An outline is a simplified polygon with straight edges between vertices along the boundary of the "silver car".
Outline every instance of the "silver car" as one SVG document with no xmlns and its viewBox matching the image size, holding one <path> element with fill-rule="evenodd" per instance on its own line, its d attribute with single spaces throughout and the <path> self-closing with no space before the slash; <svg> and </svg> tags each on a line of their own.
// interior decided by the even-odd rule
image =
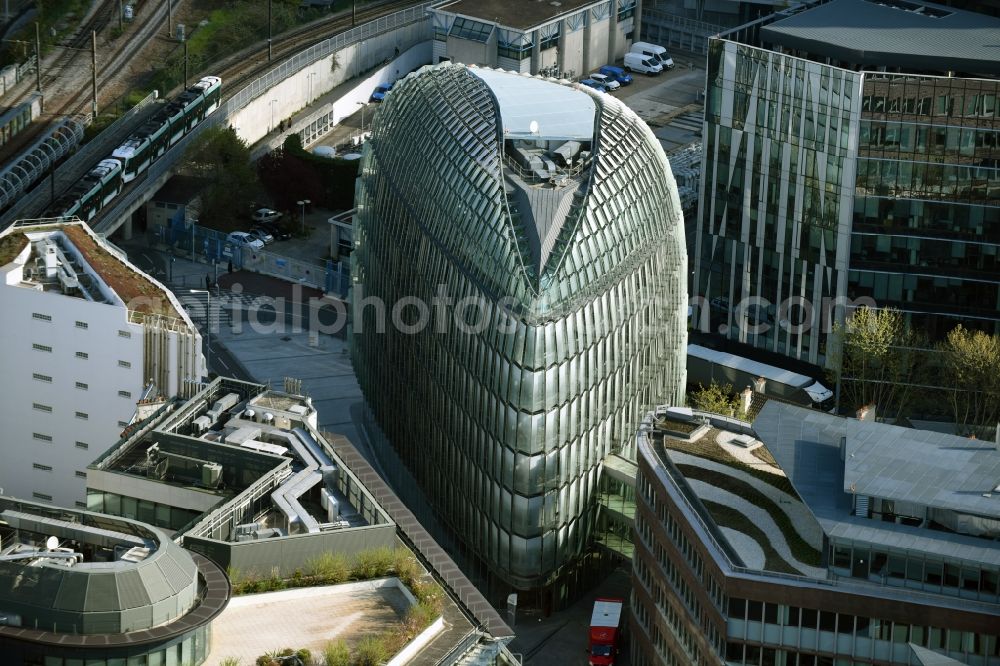
<svg viewBox="0 0 1000 666">
<path fill-rule="evenodd" d="M 603 85 L 610 91 L 616 90 L 620 88 L 620 84 L 618 81 L 603 74 L 597 73 L 593 73 L 587 78 L 589 78 Z"/>
</svg>

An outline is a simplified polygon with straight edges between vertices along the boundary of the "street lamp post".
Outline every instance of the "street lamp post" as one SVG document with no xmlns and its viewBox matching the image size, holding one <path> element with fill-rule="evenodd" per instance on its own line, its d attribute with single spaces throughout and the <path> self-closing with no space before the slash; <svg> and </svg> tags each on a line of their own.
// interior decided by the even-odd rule
<svg viewBox="0 0 1000 666">
<path fill-rule="evenodd" d="M 362 143 L 364 139 L 364 119 L 365 109 L 367 106 L 367 102 L 358 101 L 355 103 L 361 106 L 361 128 L 360 130 L 361 134 L 360 138 Z"/>
<path fill-rule="evenodd" d="M 297 200 L 297 204 L 301 206 L 301 211 L 302 215 L 301 220 L 301 229 L 304 236 L 305 233 L 305 206 L 311 203 L 310 199 Z"/>
<path fill-rule="evenodd" d="M 274 113 L 274 105 L 279 101 L 276 99 L 272 99 L 270 105 L 270 123 L 268 132 L 273 131 L 274 125 L 273 121 Z"/>
<path fill-rule="evenodd" d="M 188 291 L 193 294 L 205 293 L 206 297 L 205 322 L 206 344 L 206 374 L 210 374 L 211 356 L 211 319 L 210 314 L 211 310 L 210 299 L 210 290 L 190 289 Z"/>
</svg>

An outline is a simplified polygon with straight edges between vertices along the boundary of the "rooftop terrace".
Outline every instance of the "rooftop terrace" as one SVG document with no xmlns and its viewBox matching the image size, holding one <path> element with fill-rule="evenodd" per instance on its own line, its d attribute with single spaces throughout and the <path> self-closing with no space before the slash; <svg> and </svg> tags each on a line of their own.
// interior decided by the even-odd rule
<svg viewBox="0 0 1000 666">
<path fill-rule="evenodd" d="M 93 301 L 126 306 L 131 312 L 164 316 L 190 323 L 167 290 L 129 262 L 124 256 L 94 234 L 85 223 L 78 221 L 53 223 L 28 221 L 15 223 L 0 235 L 0 268 L 8 268 L 13 261 L 16 281 L 8 283 Z"/>
</svg>

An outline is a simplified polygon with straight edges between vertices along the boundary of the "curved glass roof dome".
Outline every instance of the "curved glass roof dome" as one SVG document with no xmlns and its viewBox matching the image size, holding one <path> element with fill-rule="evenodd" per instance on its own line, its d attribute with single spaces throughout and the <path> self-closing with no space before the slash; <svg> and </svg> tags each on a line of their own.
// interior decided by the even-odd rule
<svg viewBox="0 0 1000 666">
<path fill-rule="evenodd" d="M 0 609 L 17 614 L 21 625 L 74 634 L 116 634 L 148 629 L 169 623 L 191 610 L 198 602 L 198 569 L 191 555 L 157 528 L 123 518 L 60 509 L 57 517 L 44 507 L 31 503 L 0 498 L 0 523 L 5 531 L 4 555 L 0 557 Z"/>
</svg>

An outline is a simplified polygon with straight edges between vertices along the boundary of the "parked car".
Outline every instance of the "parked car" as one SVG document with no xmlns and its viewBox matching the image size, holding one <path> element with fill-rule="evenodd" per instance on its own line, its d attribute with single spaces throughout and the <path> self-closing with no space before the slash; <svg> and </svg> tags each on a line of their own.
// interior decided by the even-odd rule
<svg viewBox="0 0 1000 666">
<path fill-rule="evenodd" d="M 605 65 L 600 68 L 599 72 L 607 77 L 616 81 L 621 85 L 624 86 L 631 84 L 633 80 L 630 74 L 623 69 L 623 68 L 611 65 Z"/>
<path fill-rule="evenodd" d="M 589 78 L 601 84 L 609 91 L 617 90 L 620 86 L 618 81 L 601 73 L 592 73 Z"/>
<path fill-rule="evenodd" d="M 253 251 L 261 251 L 264 247 L 264 242 L 258 238 L 251 236 L 248 232 L 237 231 L 228 233 L 223 251 L 223 256 L 232 256 L 232 248 L 237 247 L 249 249 Z"/>
<path fill-rule="evenodd" d="M 602 92 L 607 93 L 608 91 L 607 87 L 603 84 L 591 78 L 581 79 L 580 84 Z"/>
<path fill-rule="evenodd" d="M 391 90 L 393 83 L 380 83 L 374 90 L 369 101 L 372 102 L 378 103 L 383 101 L 386 94 Z"/>
<path fill-rule="evenodd" d="M 282 213 L 281 213 L 269 208 L 260 208 L 255 211 L 252 216 L 252 221 L 257 223 L 266 222 L 274 222 L 282 217 Z"/>
<path fill-rule="evenodd" d="M 257 225 L 250 230 L 249 235 L 262 241 L 266 245 L 274 242 L 275 238 L 266 228 L 260 225 Z"/>
<path fill-rule="evenodd" d="M 287 230 L 278 222 L 270 222 L 266 223 L 262 223 L 257 226 L 265 230 L 273 236 L 274 240 L 286 240 L 291 238 L 292 236 L 291 232 Z"/>
<path fill-rule="evenodd" d="M 630 49 L 630 53 L 637 53 L 651 58 L 658 62 L 665 69 L 674 69 L 674 62 L 664 47 L 654 44 L 646 42 L 634 42 Z"/>
<path fill-rule="evenodd" d="M 625 53 L 624 60 L 624 68 L 629 72 L 641 72 L 650 75 L 656 75 L 663 71 L 663 67 L 656 58 L 637 53 Z"/>
</svg>

